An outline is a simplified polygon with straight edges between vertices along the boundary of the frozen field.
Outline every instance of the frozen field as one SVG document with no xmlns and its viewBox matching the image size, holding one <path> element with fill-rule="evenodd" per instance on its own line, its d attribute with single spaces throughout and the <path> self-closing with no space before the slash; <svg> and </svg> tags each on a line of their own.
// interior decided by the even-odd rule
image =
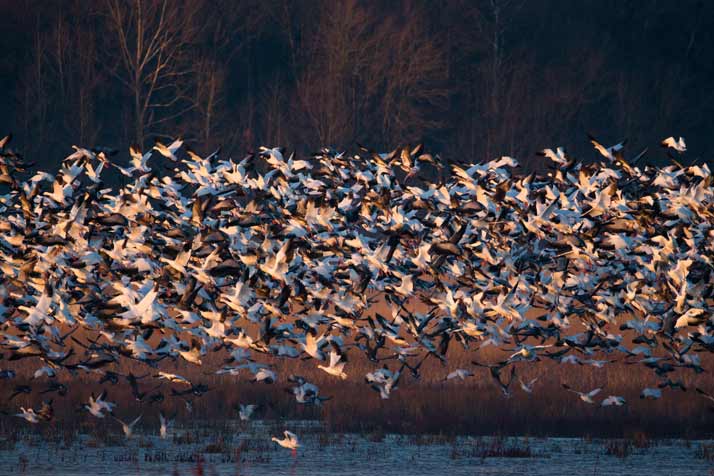
<svg viewBox="0 0 714 476">
<path fill-rule="evenodd" d="M 270 435 L 277 434 L 276 428 L 258 425 L 237 430 L 232 438 L 224 430 L 218 438 L 208 429 L 177 430 L 166 440 L 140 433 L 127 442 L 111 438 L 100 442 L 83 434 L 71 443 L 44 443 L 33 435 L 21 439 L 13 444 L 4 441 L 0 454 L 0 474 L 44 476 L 93 475 L 278 475 L 445 475 L 451 476 L 462 475 L 618 475 L 677 476 L 714 475 L 714 441 L 665 440 L 640 444 L 612 440 L 561 438 L 453 438 L 424 436 L 328 434 L 305 427 L 300 435 L 302 446 L 295 455 L 271 442 Z M 300 425 L 287 424 L 287 428 L 300 432 Z"/>
</svg>

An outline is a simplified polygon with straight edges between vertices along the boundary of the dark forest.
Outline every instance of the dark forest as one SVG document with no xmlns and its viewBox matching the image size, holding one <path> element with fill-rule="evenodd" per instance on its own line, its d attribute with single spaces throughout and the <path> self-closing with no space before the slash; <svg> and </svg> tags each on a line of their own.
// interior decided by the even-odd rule
<svg viewBox="0 0 714 476">
<path fill-rule="evenodd" d="M 15 133 L 14 145 L 41 166 L 53 166 L 70 152 L 68 139 L 85 146 L 103 145 L 125 150 L 129 144 L 151 145 L 154 140 L 180 136 L 205 153 L 219 146 L 236 156 L 262 145 L 284 145 L 303 153 L 324 145 L 353 150 L 356 142 L 384 149 L 421 141 L 450 161 L 476 161 L 509 154 L 527 163 L 539 149 L 562 144 L 573 154 L 592 154 L 585 135 L 588 131 L 608 142 L 628 137 L 633 148 L 651 147 L 650 162 L 667 158 L 653 145 L 669 135 L 686 136 L 692 161 L 711 155 L 714 102 L 714 3 L 653 1 L 411 1 L 395 2 L 323 1 L 135 0 L 66 1 L 4 0 L 0 2 L 2 54 L 0 60 L 2 130 Z"/>
</svg>

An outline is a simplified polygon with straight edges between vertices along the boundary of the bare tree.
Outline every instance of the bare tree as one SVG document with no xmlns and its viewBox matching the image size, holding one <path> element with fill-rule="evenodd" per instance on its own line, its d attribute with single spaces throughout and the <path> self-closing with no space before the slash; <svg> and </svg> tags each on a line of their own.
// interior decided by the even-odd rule
<svg viewBox="0 0 714 476">
<path fill-rule="evenodd" d="M 222 112 L 223 92 L 225 76 L 225 72 L 222 64 L 208 58 L 199 57 L 194 62 L 193 71 L 195 75 L 193 93 L 191 99 L 194 111 L 198 116 L 198 123 L 193 135 L 206 145 L 213 139 L 213 135 L 217 132 L 216 126 L 220 121 L 220 117 Z"/>
<path fill-rule="evenodd" d="M 24 86 L 20 92 L 20 102 L 23 106 L 22 115 L 22 130 L 27 132 L 29 137 L 29 131 L 33 131 L 31 139 L 27 141 L 30 146 L 26 153 L 33 153 L 46 141 L 47 121 L 49 109 L 50 94 L 47 88 L 47 81 L 44 57 L 47 46 L 46 40 L 36 28 L 33 34 L 33 43 L 31 60 L 28 64 L 23 75 L 25 79 Z"/>
<path fill-rule="evenodd" d="M 59 135 L 69 136 L 83 143 L 91 143 L 96 140 L 99 129 L 96 107 L 99 86 L 103 77 L 97 62 L 96 32 L 86 20 L 90 15 L 81 15 L 88 9 L 79 0 L 59 4 L 55 15 L 45 28 L 36 25 L 32 50 L 32 66 L 25 74 L 23 84 L 23 102 L 26 106 L 24 116 L 25 130 L 35 130 L 40 135 L 32 141 L 33 146 L 45 146 L 55 140 L 60 143 Z M 56 132 L 51 140 L 44 136 L 47 130 Z"/>
<path fill-rule="evenodd" d="M 367 2 L 356 0 L 102 0 L 98 2 L 25 0 L 0 3 L 0 21 L 4 21 L 0 75 L 4 127 L 13 130 L 29 155 L 53 157 L 55 148 L 64 149 L 67 142 L 108 143 L 124 148 L 131 141 L 145 142 L 149 135 L 182 135 L 212 148 L 220 144 L 230 151 L 277 141 L 302 151 L 323 144 L 349 146 L 355 138 L 380 148 L 421 140 L 449 155 L 475 161 L 505 153 L 524 158 L 543 147 L 561 144 L 578 157 L 591 153 L 583 132 L 587 130 L 612 139 L 641 137 L 643 145 L 672 134 L 684 134 L 700 156 L 707 152 L 714 97 L 708 86 L 712 75 L 713 5 L 693 0 L 690 9 L 666 2 L 644 2 L 640 5 L 610 0 L 574 4 L 565 0 L 530 2 L 522 0 L 410 0 Z"/>
<path fill-rule="evenodd" d="M 288 117 L 288 111 L 286 107 L 285 91 L 282 78 L 277 76 L 269 82 L 260 98 L 261 110 L 261 115 L 263 119 L 262 129 L 264 139 L 269 144 L 280 144 L 287 143 L 288 138 L 286 133 Z M 252 143 L 247 146 L 252 146 Z"/>
<path fill-rule="evenodd" d="M 114 70 L 114 75 L 128 91 L 133 101 L 134 140 L 143 143 L 148 131 L 154 132 L 161 124 L 181 116 L 193 107 L 187 95 L 189 76 L 193 74 L 188 53 L 196 31 L 191 19 L 199 3 L 163 0 L 134 0 L 129 2 L 121 0 L 106 0 L 106 13 L 113 36 L 112 49 L 109 53 L 118 53 L 119 67 Z"/>
<path fill-rule="evenodd" d="M 422 140 L 425 135 L 438 133 L 445 127 L 445 113 L 448 109 L 450 89 L 447 83 L 449 76 L 449 69 L 439 34 L 427 30 L 424 12 L 420 8 L 408 3 L 403 12 L 395 17 L 392 24 L 383 24 L 384 38 L 379 40 L 382 46 L 381 57 L 373 65 L 378 67 L 384 80 L 384 89 L 378 115 L 382 117 L 383 141 L 393 143 L 402 143 Z M 368 94 L 378 94 L 378 85 L 368 90 Z M 376 75 L 368 70 L 367 74 Z"/>
<path fill-rule="evenodd" d="M 63 129 L 67 135 L 74 137 L 82 143 L 91 143 L 96 140 L 99 129 L 98 119 L 95 110 L 99 87 L 105 78 L 98 63 L 97 34 L 90 21 L 95 11 L 90 10 L 88 14 L 82 15 L 87 10 L 83 2 L 77 0 L 60 5 L 54 28 L 48 35 L 49 44 L 53 46 L 45 51 L 50 76 L 57 79 L 53 81 L 55 89 L 53 96 L 63 115 Z"/>
<path fill-rule="evenodd" d="M 231 0 L 193 0 L 194 11 L 190 19 L 195 38 L 190 58 L 191 64 L 190 99 L 192 106 L 192 135 L 211 148 L 219 142 L 233 144 L 242 134 L 237 119 L 226 105 L 227 83 L 228 74 L 235 58 L 239 57 L 261 32 L 268 13 L 263 2 L 255 0 L 237 3 Z"/>
<path fill-rule="evenodd" d="M 442 121 L 438 113 L 447 107 L 448 89 L 445 83 L 448 73 L 445 57 L 437 42 L 424 28 L 423 11 L 409 4 L 405 11 L 393 10 L 381 15 L 355 0 L 341 2 L 324 2 L 319 11 L 319 23 L 311 30 L 303 31 L 301 41 L 291 41 L 291 48 L 294 67 L 297 107 L 304 115 L 308 129 L 314 132 L 314 137 L 306 142 L 329 144 L 345 144 L 357 139 L 381 142 L 418 140 L 427 132 L 438 130 Z"/>
</svg>

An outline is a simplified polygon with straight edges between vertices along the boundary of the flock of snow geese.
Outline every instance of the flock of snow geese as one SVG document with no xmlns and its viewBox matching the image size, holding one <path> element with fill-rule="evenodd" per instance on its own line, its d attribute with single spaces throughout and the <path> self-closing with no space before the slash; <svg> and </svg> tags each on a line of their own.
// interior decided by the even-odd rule
<svg viewBox="0 0 714 476">
<path fill-rule="evenodd" d="M 161 370 L 165 361 L 184 360 L 199 367 L 208 352 L 225 351 L 230 358 L 215 373 L 249 377 L 252 382 L 270 384 L 279 381 L 274 359 L 307 358 L 336 380 L 349 377 L 351 354 L 364 354 L 374 367 L 363 379 L 384 399 L 391 397 L 405 371 L 417 378 L 426 358 L 442 362 L 446 381 L 466 380 L 485 370 L 507 398 L 514 379 L 530 394 L 537 380 L 522 381 L 515 365 L 547 359 L 563 364 L 603 366 L 617 360 L 653 371 L 662 384 L 642 390 L 641 398 L 659 399 L 663 389 L 685 389 L 681 381 L 671 381 L 680 369 L 703 372 L 699 353 L 714 351 L 714 323 L 711 305 L 714 294 L 714 193 L 711 172 L 706 164 L 684 166 L 675 159 L 687 149 L 683 138 L 664 140 L 673 164 L 662 167 L 639 165 L 645 151 L 628 159 L 624 142 L 607 148 L 592 138 L 599 160 L 584 163 L 559 148 L 542 150 L 548 173 L 525 175 L 510 156 L 468 166 L 448 165 L 419 147 L 401 147 L 386 155 L 363 147 L 353 157 L 327 148 L 303 160 L 276 148 L 263 148 L 237 162 L 214 153 L 203 158 L 179 141 L 143 152 L 133 146 L 128 168 L 114 161 L 115 150 L 74 148 L 57 173 L 29 172 L 30 164 L 10 147 L 10 136 L 0 141 L 0 354 L 9 361 L 24 360 L 37 366 L 34 377 L 48 380 L 47 388 L 17 384 L 13 396 L 35 392 L 63 396 L 69 391 L 59 374 L 94 376 L 101 385 L 125 382 L 138 402 L 161 402 L 164 393 L 141 390 L 140 379 L 148 376 L 171 387 L 170 397 L 183 399 L 188 407 L 210 389 L 204 384 Z M 473 362 L 473 369 L 450 369 L 448 349 L 454 346 L 475 350 L 488 345 L 508 351 L 509 357 L 495 363 Z M 320 405 L 327 398 L 305 377 L 289 375 L 290 392 L 301 405 Z M 564 387 L 586 403 L 624 406 L 625 398 L 614 395 L 596 401 L 601 390 Z M 94 419 L 112 415 L 115 406 L 104 391 L 83 406 Z M 38 409 L 20 408 L 19 416 L 32 423 L 53 419 L 52 399 Z M 115 366 L 129 360 L 151 368 L 147 376 L 121 375 Z M 112 168 L 124 185 L 107 188 L 101 175 Z M 286 431 L 284 439 L 272 438 L 281 446 L 295 450 L 298 436 Z M 240 405 L 240 420 L 250 419 L 256 405 Z M 128 438 L 142 415 L 128 423 L 119 420 Z M 160 414 L 161 435 L 165 437 L 171 420 Z M 0 380 L 12 380 L 16 371 L 0 368 Z"/>
</svg>

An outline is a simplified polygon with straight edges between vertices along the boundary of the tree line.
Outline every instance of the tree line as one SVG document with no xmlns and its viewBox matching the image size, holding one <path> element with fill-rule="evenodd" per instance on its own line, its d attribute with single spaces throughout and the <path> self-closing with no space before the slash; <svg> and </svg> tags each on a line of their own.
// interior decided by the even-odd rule
<svg viewBox="0 0 714 476">
<path fill-rule="evenodd" d="M 19 0 L 1 2 L 0 77 L 3 130 L 14 132 L 16 146 L 44 166 L 57 164 L 72 143 L 127 148 L 132 142 L 148 148 L 154 140 L 180 136 L 206 151 L 219 146 L 237 155 L 263 144 L 283 145 L 303 153 L 325 145 L 348 150 L 358 141 L 380 149 L 419 142 L 453 160 L 476 161 L 500 155 L 529 159 L 537 149 L 562 144 L 574 153 L 587 153 L 586 130 L 611 142 L 628 136 L 635 147 L 655 144 L 668 135 L 684 135 L 694 155 L 705 159 L 714 147 L 708 137 L 714 123 L 714 37 L 714 2 L 516 0 L 406 0 L 402 1 L 314 0 Z"/>
</svg>

